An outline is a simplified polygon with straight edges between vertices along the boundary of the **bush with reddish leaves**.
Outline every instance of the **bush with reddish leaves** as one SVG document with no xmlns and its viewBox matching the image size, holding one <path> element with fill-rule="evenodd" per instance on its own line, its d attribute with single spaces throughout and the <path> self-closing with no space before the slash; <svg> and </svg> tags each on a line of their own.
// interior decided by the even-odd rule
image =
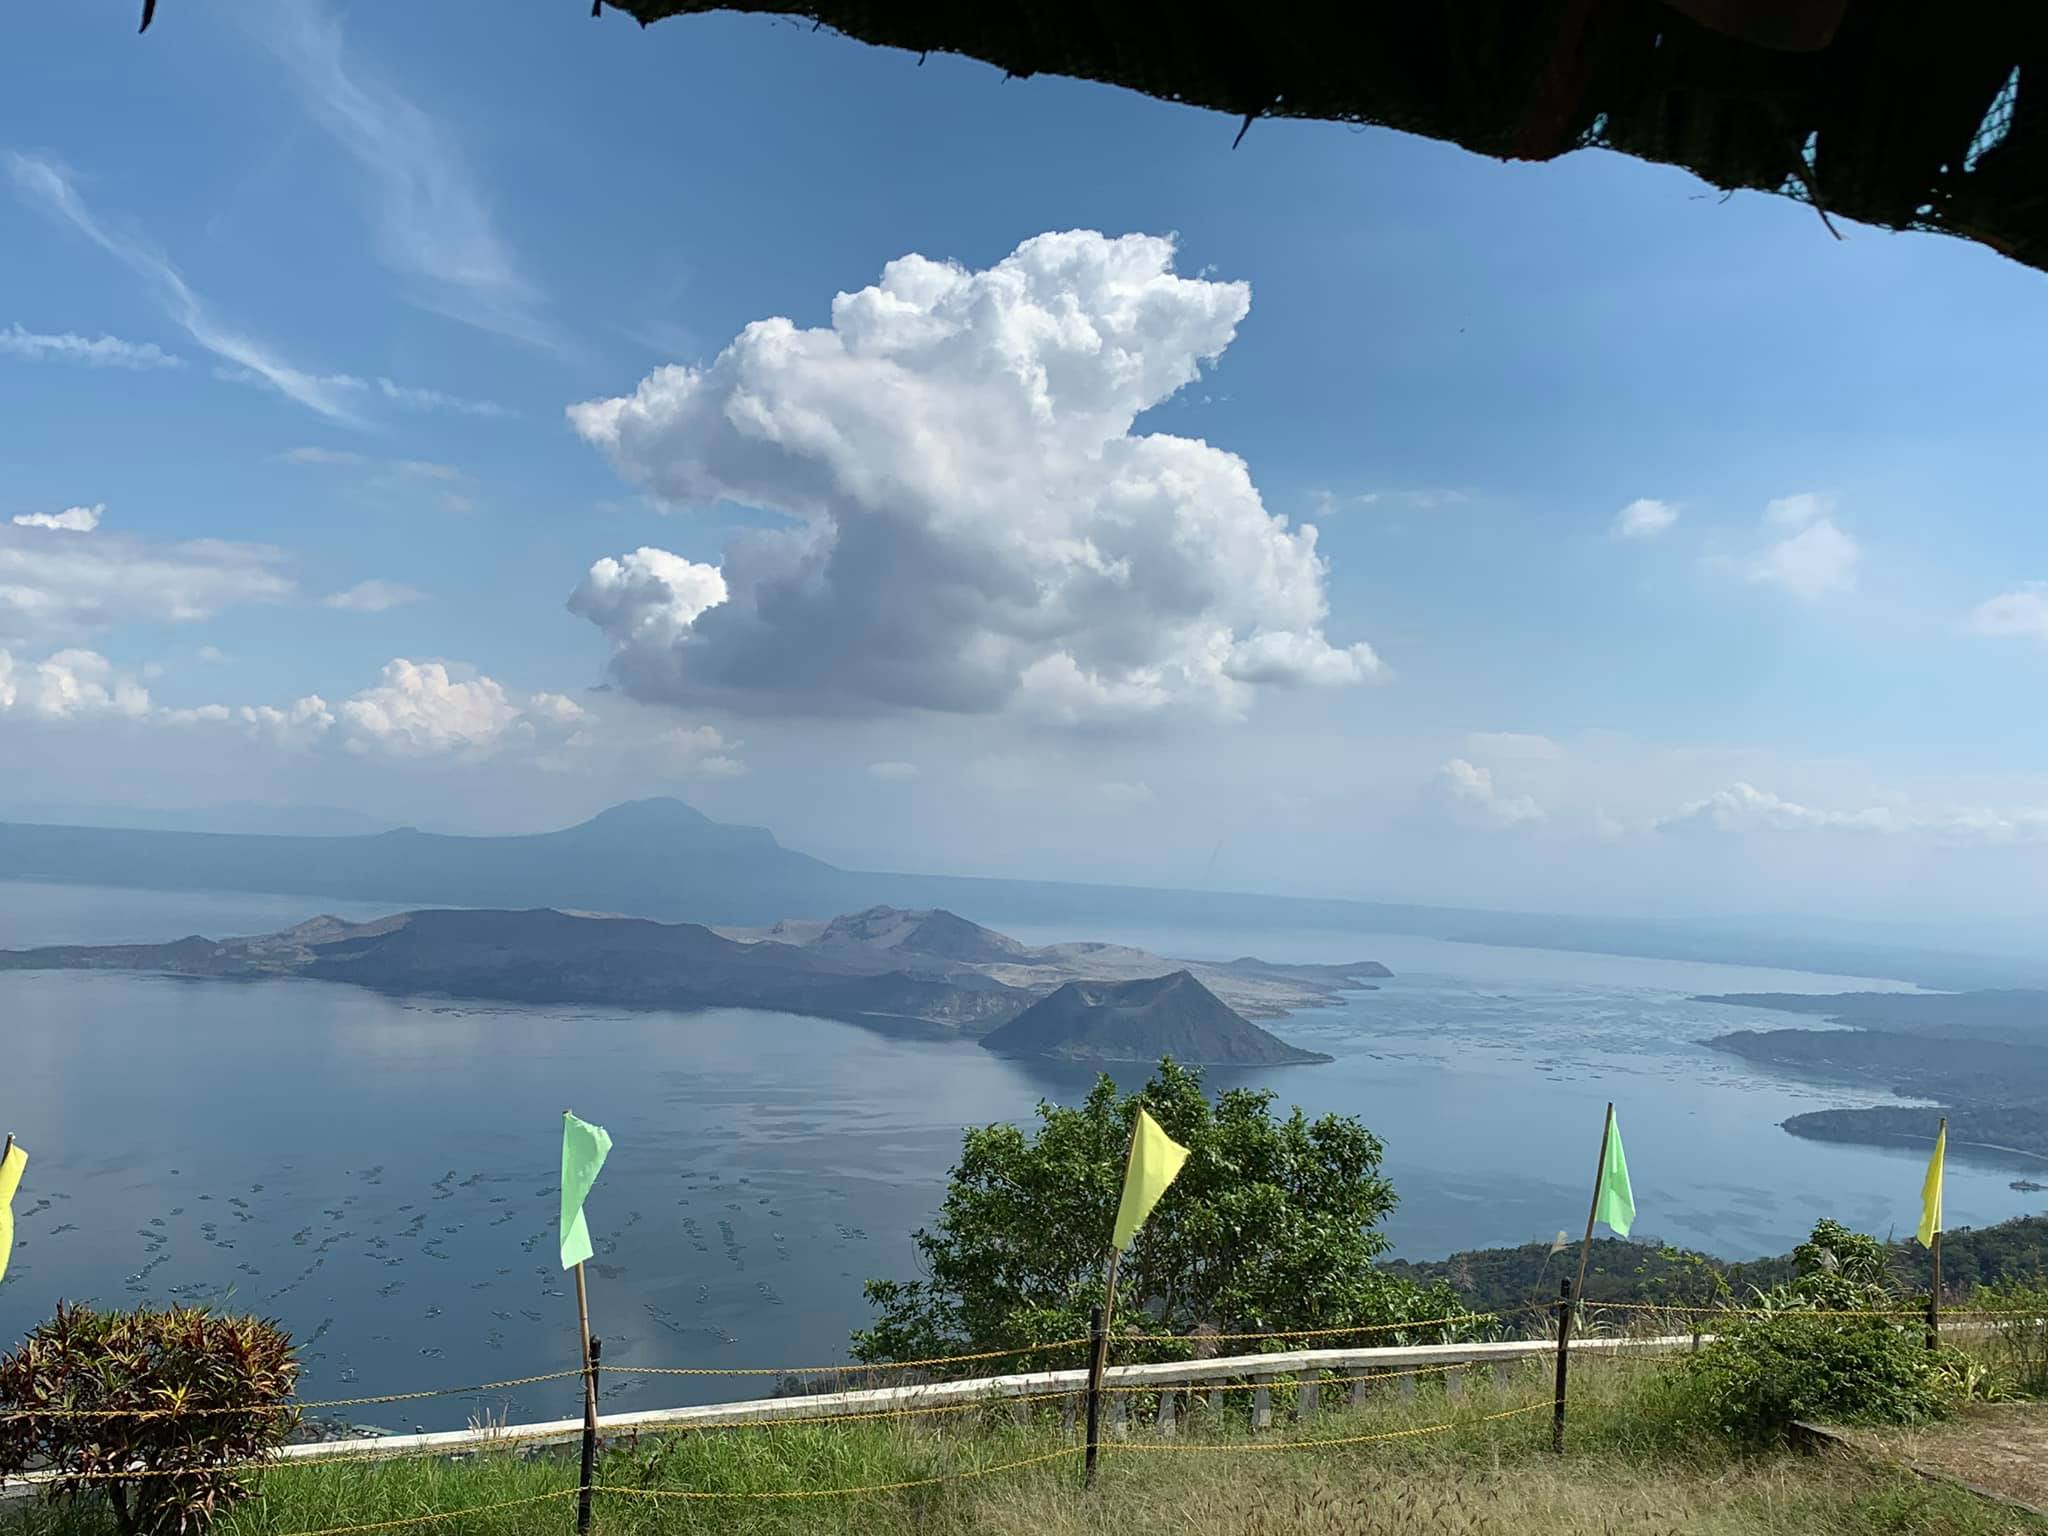
<svg viewBox="0 0 2048 1536">
<path fill-rule="evenodd" d="M 0 1360 L 0 1474 L 37 1470 L 58 1473 L 47 1487 L 53 1499 L 104 1493 L 125 1536 L 169 1536 L 197 1532 L 249 1493 L 247 1464 L 265 1459 L 297 1426 L 299 1414 L 289 1403 L 299 1370 L 289 1335 L 267 1319 L 217 1315 L 200 1306 L 108 1312 L 60 1304 L 56 1317 L 33 1330 L 15 1352 Z"/>
</svg>

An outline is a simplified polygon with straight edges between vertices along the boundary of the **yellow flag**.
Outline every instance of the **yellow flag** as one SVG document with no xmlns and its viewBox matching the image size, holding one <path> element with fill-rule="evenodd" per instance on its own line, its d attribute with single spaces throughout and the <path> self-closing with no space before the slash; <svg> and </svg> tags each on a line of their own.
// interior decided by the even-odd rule
<svg viewBox="0 0 2048 1536">
<path fill-rule="evenodd" d="M 1119 1250 L 1127 1246 L 1189 1157 L 1188 1149 L 1173 1141 L 1141 1107 L 1134 1129 L 1124 1185 L 1113 1234 L 1113 1246 Z"/>
<path fill-rule="evenodd" d="M 13 1246 L 14 1231 L 12 1203 L 27 1163 L 27 1155 L 20 1145 L 10 1143 L 4 1156 L 0 1161 L 0 1279 L 4 1279 Z"/>
<path fill-rule="evenodd" d="M 1923 1184 L 1923 1212 L 1916 1236 L 1923 1246 L 1932 1247 L 1933 1237 L 1942 1230 L 1943 1189 L 1945 1165 L 1946 1121 L 1945 1116 L 1940 1123 L 1934 1149 Z"/>
</svg>

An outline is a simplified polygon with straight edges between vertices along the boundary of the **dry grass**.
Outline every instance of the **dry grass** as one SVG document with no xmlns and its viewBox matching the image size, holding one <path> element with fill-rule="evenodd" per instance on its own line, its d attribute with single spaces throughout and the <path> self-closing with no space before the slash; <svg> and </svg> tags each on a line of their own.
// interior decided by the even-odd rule
<svg viewBox="0 0 2048 1536">
<path fill-rule="evenodd" d="M 1848 1437 L 1876 1452 L 1984 1488 L 2039 1509 L 2048 1510 L 2048 1403 L 1974 1404 L 1946 1423 L 1909 1429 L 1876 1429 L 1856 1431 Z"/>
</svg>

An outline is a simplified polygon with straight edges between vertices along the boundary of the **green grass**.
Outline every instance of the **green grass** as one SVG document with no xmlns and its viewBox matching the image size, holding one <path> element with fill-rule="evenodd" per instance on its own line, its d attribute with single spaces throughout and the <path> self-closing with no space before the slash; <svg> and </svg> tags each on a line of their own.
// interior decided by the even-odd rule
<svg viewBox="0 0 2048 1536">
<path fill-rule="evenodd" d="M 1080 1455 L 1053 1414 L 1019 1426 L 1001 1409 L 868 1423 L 760 1427 L 614 1443 L 603 1458 L 598 1481 L 620 1488 L 758 1495 L 907 1483 L 895 1491 L 807 1498 L 724 1497 L 702 1500 L 599 1493 L 595 1530 L 623 1536 L 713 1536 L 727 1532 L 857 1532 L 891 1536 L 1161 1536 L 1214 1531 L 1260 1536 L 1333 1536 L 1697 1532 L 1713 1536 L 1988 1536 L 2019 1531 L 2048 1536 L 2048 1524 L 1864 1461 L 1792 1452 L 1744 1456 L 1693 1433 L 1669 1375 L 1651 1362 L 1611 1361 L 1576 1368 L 1567 1456 L 1551 1455 L 1546 1373 L 1530 1364 L 1499 1390 L 1477 1377 L 1460 1398 L 1425 1380 L 1411 1401 L 1386 1391 L 1360 1410 L 1330 1407 L 1307 1426 L 1286 1425 L 1254 1440 L 1239 1408 L 1185 1421 L 1180 1450 L 1159 1450 L 1148 1420 L 1106 1451 L 1095 1491 L 1082 1491 Z M 574 1457 L 493 1453 L 470 1459 L 298 1467 L 265 1475 L 260 1494 L 217 1528 L 220 1536 L 285 1536 L 537 1497 L 574 1488 Z M 561 1536 L 574 1528 L 572 1496 L 398 1529 L 463 1536 Z M 0 1536 L 107 1536 L 103 1512 L 85 1507 L 35 1510 L 0 1524 Z M 1297 1443 L 1426 1428 L 1450 1420 L 1454 1429 L 1341 1446 Z M 1056 1458 L 982 1477 L 969 1474 L 1042 1455 Z M 1534 1411 L 1487 1422 L 1481 1416 L 1524 1407 Z M 1286 1394 L 1274 1393 L 1276 1421 L 1284 1416 Z"/>
</svg>

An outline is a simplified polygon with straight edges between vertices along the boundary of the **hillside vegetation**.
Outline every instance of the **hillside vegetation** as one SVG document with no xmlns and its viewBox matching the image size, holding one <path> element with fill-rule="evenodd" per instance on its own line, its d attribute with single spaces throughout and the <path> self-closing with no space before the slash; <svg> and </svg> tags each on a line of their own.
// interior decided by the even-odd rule
<svg viewBox="0 0 2048 1536">
<path fill-rule="evenodd" d="M 1737 1304 L 1792 1277 L 1794 1262 L 1790 1254 L 1747 1261 L 1726 1261 L 1698 1251 L 1612 1238 L 1596 1238 L 1591 1247 L 1585 1292 L 1586 1303 L 1597 1311 L 1601 1303 L 1652 1303 L 1682 1306 L 1711 1304 L 1723 1284 Z M 1546 1242 L 1464 1251 L 1433 1261 L 1387 1260 L 1382 1268 L 1419 1284 L 1447 1283 L 1465 1304 L 1485 1312 L 1556 1300 L 1559 1280 L 1576 1268 L 1577 1245 L 1557 1255 Z M 1960 1228 L 1943 1235 L 1944 1294 L 1961 1299 L 1980 1285 L 2037 1282 L 2048 1276 L 2048 1215 L 2024 1217 L 1979 1229 Z M 1885 1245 L 1893 1280 L 1901 1291 L 1924 1291 L 1931 1277 L 1927 1252 L 1908 1238 Z"/>
</svg>

